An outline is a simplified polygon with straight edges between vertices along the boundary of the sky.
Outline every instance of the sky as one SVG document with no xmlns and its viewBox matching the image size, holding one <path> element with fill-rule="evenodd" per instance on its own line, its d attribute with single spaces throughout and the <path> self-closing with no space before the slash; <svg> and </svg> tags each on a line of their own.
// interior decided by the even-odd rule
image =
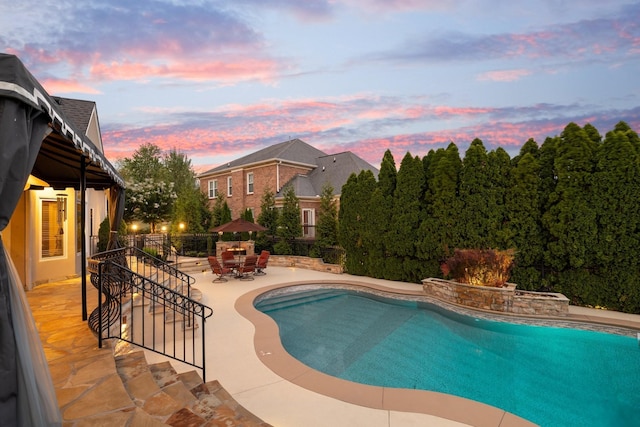
<svg viewBox="0 0 640 427">
<path fill-rule="evenodd" d="M 349 150 L 378 168 L 387 148 L 399 163 L 407 152 L 421 157 L 454 141 L 463 156 L 473 138 L 480 138 L 489 151 L 502 146 L 513 158 L 530 137 L 542 144 L 546 137 L 559 135 L 568 123 L 593 124 L 603 136 L 621 120 L 640 133 L 640 2 L 589 0 L 181 0 L 0 0 L 0 51 L 17 55 L 51 95 L 96 101 L 106 157 L 113 163 L 132 154 L 144 143 L 152 143 L 166 151 L 174 149 L 187 155 L 198 173 L 273 144 L 298 138 L 331 155 Z"/>
</svg>

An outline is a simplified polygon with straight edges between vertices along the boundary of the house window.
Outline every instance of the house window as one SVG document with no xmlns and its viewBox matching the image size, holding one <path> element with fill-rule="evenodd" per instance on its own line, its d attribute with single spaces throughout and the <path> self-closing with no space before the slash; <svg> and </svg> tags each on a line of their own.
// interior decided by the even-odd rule
<svg viewBox="0 0 640 427">
<path fill-rule="evenodd" d="M 228 177 L 227 180 L 227 196 L 230 197 L 232 196 L 232 177 Z"/>
<path fill-rule="evenodd" d="M 54 200 L 42 200 L 41 249 L 41 258 L 47 258 L 64 256 L 64 234 L 66 225 L 67 213 L 67 201 L 66 197 L 58 197 Z"/>
<path fill-rule="evenodd" d="M 253 194 L 254 192 L 254 175 L 252 172 L 247 174 L 247 194 Z"/>
<path fill-rule="evenodd" d="M 315 230 L 314 213 L 314 209 L 302 209 L 302 217 L 303 233 L 303 237 L 308 237 L 312 238 L 315 237 Z"/>
<path fill-rule="evenodd" d="M 212 199 L 217 197 L 218 193 L 218 189 L 217 180 L 211 180 L 209 181 L 208 182 L 208 195 L 209 199 Z"/>
</svg>

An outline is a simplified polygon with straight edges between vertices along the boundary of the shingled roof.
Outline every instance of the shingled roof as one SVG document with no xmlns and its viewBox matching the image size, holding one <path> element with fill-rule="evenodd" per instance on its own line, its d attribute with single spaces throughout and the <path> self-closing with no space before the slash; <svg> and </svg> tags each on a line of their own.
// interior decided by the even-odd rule
<svg viewBox="0 0 640 427">
<path fill-rule="evenodd" d="M 319 196 L 325 183 L 329 183 L 333 188 L 333 195 L 340 195 L 342 187 L 347 181 L 352 172 L 358 174 L 363 170 L 370 170 L 377 179 L 378 174 L 378 170 L 362 159 L 351 152 L 336 153 L 338 154 L 320 156 L 316 160 L 317 167 L 307 175 L 298 175 L 284 185 L 293 185 L 297 197 L 312 197 Z M 282 196 L 282 190 L 275 195 Z"/>
<path fill-rule="evenodd" d="M 100 131 L 97 114 L 97 107 L 94 101 L 81 100 L 56 96 L 52 96 L 64 114 L 76 127 L 84 132 L 86 136 L 90 138 L 97 148 L 103 151 L 103 146 L 100 134 Z M 90 129 L 92 118 L 95 118 L 96 122 L 94 130 L 97 134 L 93 134 L 93 139 Z"/>
<path fill-rule="evenodd" d="M 297 138 L 270 146 L 258 151 L 214 168 L 200 174 L 200 176 L 204 176 L 229 170 L 275 160 L 287 161 L 298 164 L 304 164 L 315 167 L 317 157 L 326 156 L 327 154 Z"/>
</svg>

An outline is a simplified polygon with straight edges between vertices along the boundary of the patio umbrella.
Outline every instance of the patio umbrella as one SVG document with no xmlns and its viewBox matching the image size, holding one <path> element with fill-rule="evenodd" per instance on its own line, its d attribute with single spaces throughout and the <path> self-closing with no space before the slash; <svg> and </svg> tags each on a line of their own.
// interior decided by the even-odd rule
<svg viewBox="0 0 640 427">
<path fill-rule="evenodd" d="M 248 232 L 250 233 L 267 230 L 267 228 L 262 226 L 259 224 L 251 222 L 241 218 L 239 218 L 226 223 L 213 228 L 211 231 L 219 233 L 228 232 Z"/>
<path fill-rule="evenodd" d="M 241 218 L 239 218 L 234 220 L 218 226 L 210 230 L 213 232 L 253 232 L 264 231 L 268 229 L 259 224 L 251 222 Z"/>
</svg>

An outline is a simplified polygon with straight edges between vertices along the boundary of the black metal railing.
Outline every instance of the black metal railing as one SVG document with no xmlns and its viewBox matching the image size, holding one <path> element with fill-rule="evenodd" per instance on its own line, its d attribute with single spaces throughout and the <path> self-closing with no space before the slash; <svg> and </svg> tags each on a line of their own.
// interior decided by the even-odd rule
<svg viewBox="0 0 640 427">
<path fill-rule="evenodd" d="M 205 321 L 213 312 L 211 308 L 192 298 L 192 285 L 195 279 L 170 265 L 140 249 L 133 247 L 127 247 L 97 254 L 89 259 L 89 269 L 92 284 L 99 290 L 98 306 L 89 317 L 89 327 L 97 334 L 100 348 L 104 339 L 114 338 L 125 341 L 201 369 L 206 382 L 205 355 Z"/>
</svg>

